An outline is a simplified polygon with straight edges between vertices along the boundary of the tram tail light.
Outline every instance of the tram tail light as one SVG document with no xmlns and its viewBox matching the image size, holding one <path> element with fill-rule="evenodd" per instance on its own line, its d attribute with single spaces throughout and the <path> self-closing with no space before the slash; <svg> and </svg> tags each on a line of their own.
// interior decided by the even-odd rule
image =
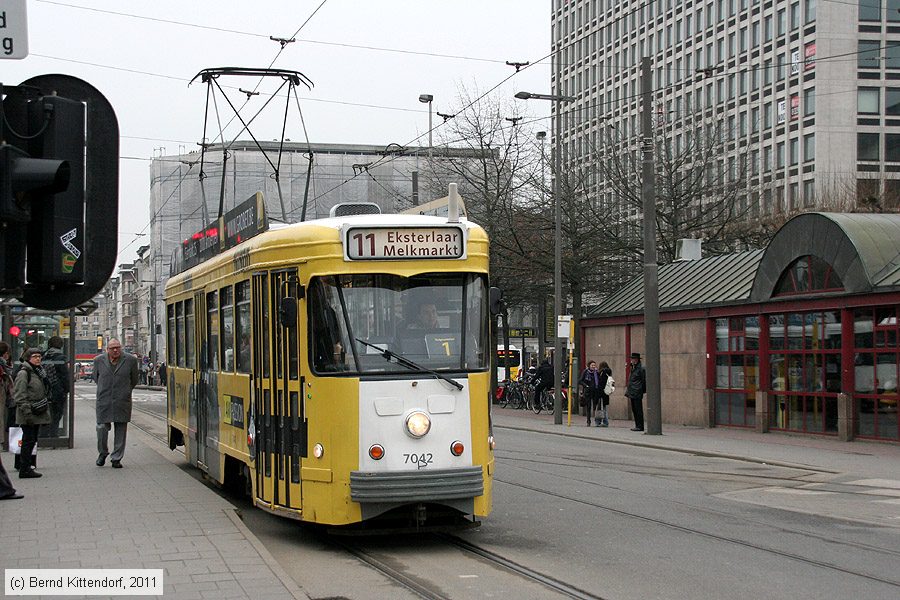
<svg viewBox="0 0 900 600">
<path fill-rule="evenodd" d="M 373 444 L 369 449 L 368 453 L 370 457 L 374 460 L 380 460 L 384 456 L 385 452 L 384 447 L 378 444 Z"/>
<path fill-rule="evenodd" d="M 458 457 L 462 455 L 465 449 L 464 445 L 461 441 L 457 440 L 452 443 L 450 447 L 450 450 L 453 455 Z"/>
</svg>

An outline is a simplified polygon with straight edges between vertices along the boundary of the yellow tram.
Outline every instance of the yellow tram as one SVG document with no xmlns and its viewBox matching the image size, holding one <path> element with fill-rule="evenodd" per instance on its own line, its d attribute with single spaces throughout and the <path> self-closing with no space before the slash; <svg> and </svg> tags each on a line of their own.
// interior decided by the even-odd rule
<svg viewBox="0 0 900 600">
<path fill-rule="evenodd" d="M 186 458 L 218 483 L 243 485 L 255 505 L 279 515 L 315 523 L 337 526 L 393 517 L 416 526 L 490 514 L 494 460 L 490 414 L 488 240 L 483 229 L 465 219 L 447 218 L 414 215 L 344 214 L 375 207 L 338 205 L 329 218 L 268 228 L 260 193 L 183 243 L 166 288 L 169 447 L 184 446 Z"/>
</svg>

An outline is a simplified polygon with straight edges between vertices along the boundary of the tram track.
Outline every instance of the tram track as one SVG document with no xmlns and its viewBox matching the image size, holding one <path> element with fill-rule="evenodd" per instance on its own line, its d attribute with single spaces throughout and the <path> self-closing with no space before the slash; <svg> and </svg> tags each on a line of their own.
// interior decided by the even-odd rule
<svg viewBox="0 0 900 600">
<path fill-rule="evenodd" d="M 634 519 L 686 533 L 740 546 L 771 554 L 795 561 L 888 585 L 900 588 L 900 581 L 883 578 L 867 573 L 856 571 L 831 563 L 814 559 L 794 553 L 740 539 L 685 526 L 672 522 L 616 508 L 533 486 L 505 480 L 495 476 L 493 481 L 526 490 L 609 512 L 620 516 Z M 897 552 L 881 548 L 862 546 L 861 549 L 897 556 Z M 792 533 L 805 536 L 822 541 L 835 542 L 835 540 L 809 534 L 799 531 L 789 531 Z M 842 545 L 857 545 L 850 542 L 841 541 Z"/>
</svg>

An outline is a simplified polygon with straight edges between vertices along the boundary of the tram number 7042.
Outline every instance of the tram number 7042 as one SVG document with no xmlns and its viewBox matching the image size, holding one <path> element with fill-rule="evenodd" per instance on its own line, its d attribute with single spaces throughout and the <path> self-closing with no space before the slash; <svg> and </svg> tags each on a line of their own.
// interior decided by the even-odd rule
<svg viewBox="0 0 900 600">
<path fill-rule="evenodd" d="M 424 468 L 433 462 L 433 453 L 424 453 L 420 454 L 414 453 L 403 453 L 405 464 L 415 464 L 419 470 L 420 469 Z"/>
</svg>

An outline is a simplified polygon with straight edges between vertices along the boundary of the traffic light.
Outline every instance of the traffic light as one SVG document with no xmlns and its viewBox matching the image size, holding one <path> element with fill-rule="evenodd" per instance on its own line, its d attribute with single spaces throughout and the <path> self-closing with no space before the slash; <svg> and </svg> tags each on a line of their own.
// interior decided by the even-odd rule
<svg viewBox="0 0 900 600">
<path fill-rule="evenodd" d="M 50 162 L 50 158 L 63 159 L 69 184 L 57 189 L 46 189 L 31 204 L 32 217 L 28 229 L 27 254 L 27 280 L 35 284 L 79 283 L 83 281 L 85 260 L 80 260 L 84 246 L 84 188 L 85 108 L 82 102 L 56 96 L 45 96 L 29 104 L 29 130 L 44 132 L 30 144 L 34 154 L 44 157 L 41 161 Z"/>
<path fill-rule="evenodd" d="M 1 289 L 14 289 L 23 287 L 25 282 L 24 261 L 27 228 L 32 216 L 32 206 L 35 201 L 39 202 L 43 194 L 50 194 L 64 190 L 68 185 L 70 177 L 70 168 L 67 162 L 61 160 L 39 159 L 29 157 L 24 151 L 7 144 L 1 144 L 0 149 L 0 230 L 2 234 L 3 247 L 0 257 L 0 277 L 2 277 Z"/>
<path fill-rule="evenodd" d="M 9 327 L 9 332 L 12 337 L 15 338 L 19 337 L 19 336 L 21 332 L 21 328 L 17 325 L 13 325 Z"/>
<path fill-rule="evenodd" d="M 114 111 L 102 94 L 85 81 L 65 75 L 42 75 L 30 79 L 15 87 L 0 86 L 0 96 L 4 96 L 0 124 L 0 289 L 0 295 L 19 297 L 24 304 L 42 309 L 57 310 L 77 306 L 91 298 L 102 289 L 114 269 L 117 251 L 118 185 L 118 126 Z"/>
</svg>

